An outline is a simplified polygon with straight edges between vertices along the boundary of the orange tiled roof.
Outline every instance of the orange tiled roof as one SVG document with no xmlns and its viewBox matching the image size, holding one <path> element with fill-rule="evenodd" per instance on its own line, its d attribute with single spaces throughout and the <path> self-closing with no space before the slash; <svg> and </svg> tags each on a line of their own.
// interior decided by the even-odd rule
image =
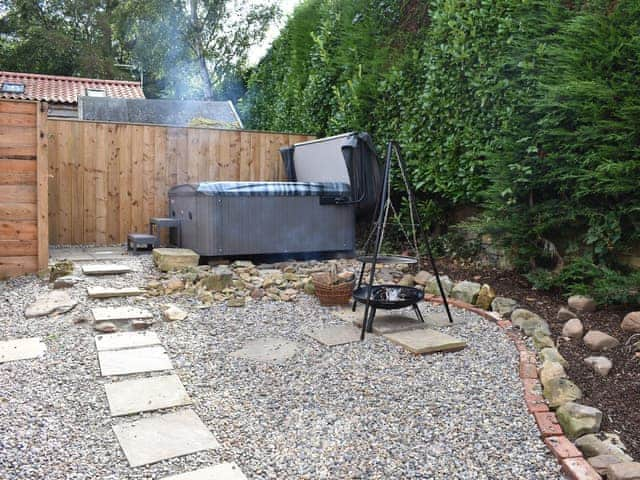
<svg viewBox="0 0 640 480">
<path fill-rule="evenodd" d="M 58 76 L 0 71 L 0 82 L 20 83 L 25 85 L 24 93 L 13 93 L 0 91 L 0 98 L 28 100 L 40 100 L 52 102 L 73 104 L 77 103 L 77 97 L 86 95 L 86 88 L 104 89 L 108 97 L 131 99 L 145 99 L 144 93 L 139 82 L 135 82 L 115 80 L 105 80 L 63 76 Z"/>
</svg>

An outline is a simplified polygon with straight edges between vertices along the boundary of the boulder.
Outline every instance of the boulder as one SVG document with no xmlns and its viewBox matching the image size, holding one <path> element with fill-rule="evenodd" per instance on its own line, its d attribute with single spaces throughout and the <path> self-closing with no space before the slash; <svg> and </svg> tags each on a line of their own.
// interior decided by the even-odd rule
<svg viewBox="0 0 640 480">
<path fill-rule="evenodd" d="M 111 322 L 103 321 L 105 322 L 100 322 L 95 324 L 94 327 L 95 330 L 102 333 L 113 333 L 117 331 L 118 330 L 115 324 Z"/>
<path fill-rule="evenodd" d="M 215 292 L 219 292 L 231 286 L 233 282 L 233 272 L 229 267 L 223 265 L 215 267 L 200 280 L 199 284 L 207 290 Z"/>
<path fill-rule="evenodd" d="M 626 315 L 623 319 L 621 325 L 621 330 L 632 333 L 640 333 L 640 310 L 635 312 L 631 312 Z"/>
<path fill-rule="evenodd" d="M 537 351 L 541 350 L 545 348 L 554 348 L 555 344 L 553 340 L 550 336 L 545 334 L 542 330 L 535 330 L 532 337 L 534 346 Z"/>
<path fill-rule="evenodd" d="M 562 322 L 564 322 L 571 319 L 576 318 L 576 314 L 572 312 L 572 311 L 565 307 L 561 307 L 558 312 L 557 315 L 557 319 Z"/>
<path fill-rule="evenodd" d="M 403 286 L 413 287 L 415 282 L 414 277 L 414 276 L 410 274 L 406 274 L 398 281 L 398 285 Z"/>
<path fill-rule="evenodd" d="M 512 324 L 523 331 L 525 335 L 532 336 L 537 329 L 547 335 L 551 335 L 549 327 L 546 321 L 536 314 L 525 309 L 517 309 L 512 312 L 511 317 Z"/>
<path fill-rule="evenodd" d="M 181 270 L 198 266 L 200 256 L 192 250 L 179 248 L 155 248 L 152 255 L 154 263 L 160 270 L 164 272 Z"/>
<path fill-rule="evenodd" d="M 250 296 L 255 300 L 260 300 L 264 297 L 265 293 L 264 289 L 260 288 L 255 288 L 251 290 Z"/>
<path fill-rule="evenodd" d="M 600 429 L 602 418 L 602 412 L 598 409 L 573 402 L 566 402 L 557 409 L 556 414 L 558 421 L 562 427 L 566 436 L 572 440 L 586 434 L 597 433 Z"/>
<path fill-rule="evenodd" d="M 169 294 L 180 291 L 184 289 L 184 284 L 183 280 L 177 277 L 170 277 L 164 284 L 164 290 L 166 294 Z"/>
<path fill-rule="evenodd" d="M 625 453 L 624 448 L 617 435 L 609 434 L 601 432 L 597 434 L 587 434 L 575 440 L 575 445 L 583 452 L 584 456 L 588 458 L 603 455 L 612 455 L 619 459 L 622 462 L 628 462 L 633 461 L 631 457 Z"/>
<path fill-rule="evenodd" d="M 623 462 L 609 465 L 606 472 L 606 476 L 608 480 L 640 480 L 640 462 Z"/>
<path fill-rule="evenodd" d="M 184 320 L 188 316 L 187 312 L 175 305 L 167 305 L 163 311 L 163 318 L 167 321 L 173 321 Z"/>
<path fill-rule="evenodd" d="M 613 365 L 611 361 L 607 358 L 602 356 L 591 356 L 584 359 L 585 364 L 589 365 L 597 373 L 602 376 L 607 376 L 611 369 Z"/>
<path fill-rule="evenodd" d="M 77 305 L 77 301 L 73 300 L 67 293 L 59 290 L 55 290 L 47 293 L 39 298 L 25 309 L 25 318 L 31 318 L 53 314 L 60 314 L 65 313 L 73 309 Z"/>
<path fill-rule="evenodd" d="M 422 270 L 416 274 L 414 280 L 416 284 L 425 286 L 428 283 L 432 281 L 435 282 L 435 276 L 433 275 L 429 272 Z"/>
<path fill-rule="evenodd" d="M 584 336 L 583 340 L 585 344 L 590 350 L 595 351 L 603 351 L 610 350 L 617 347 L 619 345 L 619 341 L 615 338 L 603 332 L 596 330 L 591 330 Z"/>
<path fill-rule="evenodd" d="M 596 472 L 601 475 L 606 475 L 608 467 L 613 464 L 620 463 L 621 461 L 619 458 L 613 455 L 608 455 L 598 455 L 594 457 L 589 458 L 588 461 L 589 463 Z"/>
<path fill-rule="evenodd" d="M 568 363 L 566 360 L 559 352 L 556 348 L 543 348 L 539 353 L 540 359 L 543 363 L 547 361 L 551 361 L 559 363 L 566 368 L 568 367 Z"/>
<path fill-rule="evenodd" d="M 268 288 L 273 286 L 280 285 L 284 283 L 284 277 L 283 273 L 278 270 L 277 271 L 264 275 L 263 286 L 264 288 Z"/>
<path fill-rule="evenodd" d="M 49 281 L 52 282 L 61 277 L 72 275 L 74 270 L 74 263 L 70 260 L 62 260 L 54 263 L 50 268 Z"/>
<path fill-rule="evenodd" d="M 72 287 L 82 280 L 82 278 L 76 276 L 70 275 L 66 275 L 55 279 L 53 283 L 53 289 L 71 288 Z"/>
<path fill-rule="evenodd" d="M 491 303 L 491 310 L 503 316 L 504 317 L 508 317 L 517 307 L 517 301 L 509 298 L 497 296 Z"/>
<path fill-rule="evenodd" d="M 469 304 L 474 304 L 478 296 L 481 286 L 479 283 L 467 281 L 463 281 L 454 285 L 454 286 L 450 294 L 452 298 L 460 300 Z"/>
<path fill-rule="evenodd" d="M 579 313 L 587 313 L 594 312 L 597 307 L 595 300 L 590 297 L 582 295 L 574 295 L 568 298 L 568 304 L 571 309 Z"/>
<path fill-rule="evenodd" d="M 141 330 L 145 329 L 149 327 L 153 324 L 153 320 L 149 319 L 135 319 L 131 321 L 131 327 L 135 330 Z"/>
<path fill-rule="evenodd" d="M 578 339 L 581 339 L 584 333 L 584 328 L 582 323 L 580 319 L 576 318 L 572 318 L 567 321 L 564 325 L 562 331 L 562 336 L 571 338 Z"/>
<path fill-rule="evenodd" d="M 433 277 L 425 283 L 425 293 L 429 293 L 435 295 L 440 296 L 441 294 L 438 287 L 437 281 L 435 276 L 431 276 Z M 440 276 L 440 282 L 442 286 L 445 296 L 450 296 L 454 285 L 452 281 L 449 277 L 445 275 L 446 276 Z"/>
<path fill-rule="evenodd" d="M 240 268 L 249 269 L 254 267 L 254 265 L 252 261 L 246 260 L 235 260 L 231 265 L 232 268 Z"/>
<path fill-rule="evenodd" d="M 496 294 L 492 287 L 487 284 L 483 284 L 477 296 L 475 303 L 478 307 L 484 310 L 490 310 L 492 302 L 496 298 Z"/>
<path fill-rule="evenodd" d="M 562 378 L 566 378 L 566 373 L 564 367 L 559 363 L 551 361 L 545 361 L 539 371 L 539 375 L 541 383 L 545 389 L 549 385 L 551 381 L 557 379 Z"/>
<path fill-rule="evenodd" d="M 304 283 L 304 292 L 309 295 L 315 295 L 315 287 L 313 283 L 311 282 L 308 282 Z"/>
<path fill-rule="evenodd" d="M 292 301 L 297 297 L 297 293 L 299 293 L 294 289 L 287 289 L 279 293 L 279 295 L 281 300 L 284 301 Z"/>
<path fill-rule="evenodd" d="M 243 297 L 232 297 L 227 300 L 227 303 L 226 303 L 228 307 L 244 307 L 246 304 L 246 299 Z"/>
<path fill-rule="evenodd" d="M 566 403 L 581 399 L 582 395 L 580 388 L 568 379 L 563 377 L 564 378 L 555 378 L 548 381 L 543 393 L 544 398 L 547 399 L 550 408 L 556 408 Z"/>
</svg>

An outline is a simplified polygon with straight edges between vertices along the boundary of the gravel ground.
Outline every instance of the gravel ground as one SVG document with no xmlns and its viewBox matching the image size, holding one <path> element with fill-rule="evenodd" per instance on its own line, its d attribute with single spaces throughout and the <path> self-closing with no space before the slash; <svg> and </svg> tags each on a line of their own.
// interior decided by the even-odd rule
<svg viewBox="0 0 640 480">
<path fill-rule="evenodd" d="M 561 479 L 558 466 L 541 441 L 532 417 L 527 413 L 517 372 L 517 352 L 499 328 L 477 316 L 458 311 L 469 321 L 440 330 L 468 340 L 465 351 L 416 357 L 383 339 L 369 334 L 365 342 L 328 348 L 303 335 L 311 327 L 342 323 L 328 308 L 320 307 L 315 299 L 302 295 L 296 303 L 257 301 L 244 308 L 227 308 L 222 305 L 203 310 L 195 309 L 196 301 L 188 296 L 93 301 L 86 298 L 85 285 L 142 285 L 154 275 L 149 256 L 127 259 L 136 271 L 117 278 L 91 278 L 67 291 L 81 303 L 73 311 L 59 317 L 24 320 L 23 308 L 49 288 L 45 282 L 34 277 L 24 277 L 2 284 L 0 338 L 41 336 L 49 349 L 41 359 L 0 364 L 0 479 L 154 479 L 226 461 L 235 461 L 250 479 Z M 114 380 L 100 378 L 91 324 L 72 321 L 93 306 L 130 304 L 149 308 L 160 318 L 159 306 L 170 301 L 190 310 L 185 321 L 169 323 L 158 320 L 154 326 L 194 404 L 193 408 L 222 444 L 220 449 L 130 469 L 110 427 L 115 424 L 155 414 L 151 413 L 116 419 L 110 418 L 103 384 Z M 281 364 L 261 364 L 229 356 L 248 341 L 265 336 L 284 337 L 299 344 L 297 356 Z"/>
</svg>

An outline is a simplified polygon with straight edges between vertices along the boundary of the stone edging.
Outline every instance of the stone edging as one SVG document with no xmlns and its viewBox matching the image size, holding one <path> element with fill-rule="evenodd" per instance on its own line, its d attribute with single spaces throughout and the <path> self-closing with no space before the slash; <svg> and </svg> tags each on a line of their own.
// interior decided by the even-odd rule
<svg viewBox="0 0 640 480">
<path fill-rule="evenodd" d="M 510 320 L 504 320 L 502 316 L 494 312 L 487 311 L 457 299 L 447 298 L 449 305 L 469 311 L 497 324 L 514 343 L 519 353 L 519 375 L 523 385 L 525 402 L 528 411 L 534 418 L 544 442 L 560 464 L 564 473 L 572 480 L 602 480 L 601 476 L 597 473 L 585 458 L 581 451 L 565 436 L 563 430 L 556 417 L 555 413 L 551 412 L 541 394 L 542 388 L 538 375 L 536 360 L 536 352 L 528 349 L 520 334 L 515 331 Z M 425 294 L 424 299 L 430 303 L 443 304 L 441 297 L 430 294 Z"/>
</svg>

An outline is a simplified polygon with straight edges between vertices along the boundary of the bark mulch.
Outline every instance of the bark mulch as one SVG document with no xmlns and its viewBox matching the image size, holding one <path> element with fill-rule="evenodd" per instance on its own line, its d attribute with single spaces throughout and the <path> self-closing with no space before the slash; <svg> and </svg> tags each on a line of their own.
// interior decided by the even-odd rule
<svg viewBox="0 0 640 480">
<path fill-rule="evenodd" d="M 607 377 L 601 377 L 583 362 L 585 357 L 602 354 L 590 352 L 582 341 L 565 342 L 560 339 L 563 323 L 557 320 L 556 316 L 560 306 L 566 306 L 566 299 L 559 294 L 535 290 L 525 277 L 513 272 L 503 271 L 490 267 L 471 265 L 448 259 L 438 259 L 438 267 L 442 275 L 447 274 L 453 281 L 470 280 L 491 285 L 499 296 L 512 298 L 518 301 L 520 305 L 540 315 L 548 321 L 555 339 L 560 341 L 558 349 L 569 363 L 568 374 L 571 380 L 580 387 L 584 395 L 581 403 L 593 406 L 603 411 L 602 431 L 618 434 L 626 446 L 630 455 L 636 460 L 640 460 L 640 359 L 635 355 L 631 344 L 625 345 L 631 334 L 620 330 L 620 323 L 624 315 L 633 309 L 618 307 L 604 307 L 593 313 L 578 315 L 585 327 L 585 333 L 590 329 L 601 330 L 615 337 L 621 342 L 621 346 L 612 351 L 602 353 L 613 362 L 613 368 Z M 634 342 L 640 340 L 636 335 Z"/>
</svg>

